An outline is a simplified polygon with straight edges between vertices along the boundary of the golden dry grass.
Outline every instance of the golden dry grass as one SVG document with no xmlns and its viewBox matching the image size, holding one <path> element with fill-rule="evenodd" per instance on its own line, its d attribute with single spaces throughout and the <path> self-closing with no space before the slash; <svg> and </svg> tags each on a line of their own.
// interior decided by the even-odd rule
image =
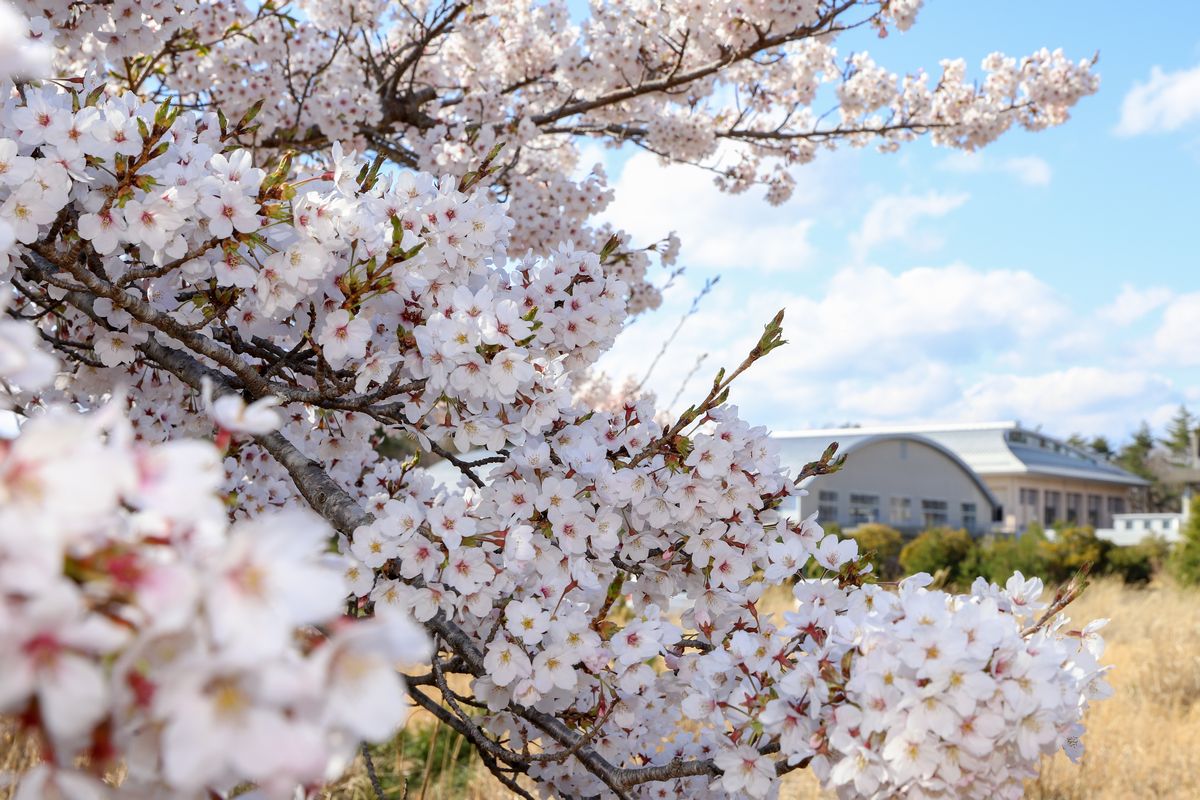
<svg viewBox="0 0 1200 800">
<path fill-rule="evenodd" d="M 1104 616 L 1112 620 L 1106 630 L 1108 647 L 1103 661 L 1115 667 L 1110 677 L 1116 693 L 1112 699 L 1095 705 L 1087 718 L 1086 752 L 1082 765 L 1073 765 L 1061 755 L 1045 760 L 1040 776 L 1027 787 L 1029 800 L 1131 800 L 1135 798 L 1190 800 L 1200 797 L 1200 590 L 1185 590 L 1166 583 L 1139 590 L 1109 580 L 1093 584 L 1069 611 L 1077 622 Z M 408 723 L 400 745 L 380 751 L 375 764 L 391 797 L 402 798 L 406 775 L 408 800 L 507 800 L 514 796 L 491 777 L 465 744 L 426 712 L 416 711 Z M 326 791 L 325 800 L 375 800 L 360 759 L 343 780 Z M 34 753 L 13 737 L 11 729 L 0 729 L 0 772 L 29 764 Z M 785 800 L 817 800 L 824 797 L 808 773 L 788 775 L 781 796 Z M 0 800 L 7 800 L 8 794 L 0 787 Z"/>
<path fill-rule="evenodd" d="M 1045 763 L 1038 779 L 1030 784 L 1028 797 L 1038 800 L 1126 800 L 1130 798 L 1157 798 L 1163 800 L 1192 800 L 1200 796 L 1200 590 L 1182 590 L 1166 584 L 1136 591 L 1117 583 L 1101 582 L 1089 588 L 1071 611 L 1076 620 L 1105 617 L 1111 620 L 1104 634 L 1108 644 L 1103 663 L 1115 666 L 1109 678 L 1116 694 L 1107 701 L 1094 705 L 1087 720 L 1086 751 L 1081 766 L 1074 766 L 1061 754 Z"/>
</svg>

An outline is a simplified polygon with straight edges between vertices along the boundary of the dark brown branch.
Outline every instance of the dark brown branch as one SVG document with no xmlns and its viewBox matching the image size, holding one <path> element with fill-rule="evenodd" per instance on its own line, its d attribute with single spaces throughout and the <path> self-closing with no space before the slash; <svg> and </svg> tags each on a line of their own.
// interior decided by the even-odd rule
<svg viewBox="0 0 1200 800">
<path fill-rule="evenodd" d="M 386 800 L 386 796 L 377 774 L 373 760 L 368 746 L 365 742 L 360 745 L 360 751 L 362 755 L 370 784 L 377 800 Z"/>
<path fill-rule="evenodd" d="M 729 53 L 709 63 L 686 72 L 674 71 L 662 79 L 646 81 L 604 94 L 596 98 L 566 104 L 551 112 L 535 115 L 530 119 L 537 125 L 541 126 L 580 114 L 616 104 L 644 95 L 668 91 L 710 76 L 731 65 L 748 59 L 761 52 L 787 43 L 821 34 L 832 33 L 838 31 L 832 24 L 841 14 L 856 4 L 857 0 L 847 0 L 839 5 L 833 6 L 813 24 L 771 36 L 761 34 L 753 44 Z"/>
</svg>

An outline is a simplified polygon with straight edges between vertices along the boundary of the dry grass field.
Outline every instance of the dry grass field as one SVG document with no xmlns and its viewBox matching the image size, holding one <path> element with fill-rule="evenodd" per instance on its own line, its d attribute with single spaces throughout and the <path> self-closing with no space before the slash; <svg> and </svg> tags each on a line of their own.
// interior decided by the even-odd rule
<svg viewBox="0 0 1200 800">
<path fill-rule="evenodd" d="M 1116 667 L 1110 677 L 1117 695 L 1093 708 L 1088 719 L 1087 752 L 1080 767 L 1059 756 L 1045 761 L 1039 777 L 1028 785 L 1029 800 L 1128 800 L 1135 798 L 1190 800 L 1200 797 L 1200 590 L 1183 590 L 1167 584 L 1136 590 L 1108 580 L 1095 583 L 1071 609 L 1073 619 L 1111 618 L 1106 634 L 1108 646 L 1104 661 Z M 379 752 L 375 764 L 389 797 L 416 800 L 505 800 L 513 796 L 489 775 L 461 739 L 424 712 L 416 712 L 395 745 Z M 326 800 L 375 800 L 364 770 L 360 762 L 343 781 L 328 791 Z M 19 769 L 35 755 L 14 739 L 10 728 L 0 731 L 0 771 Z M 818 786 L 804 773 L 788 777 L 781 795 L 784 800 L 815 800 L 822 797 Z M 8 800 L 9 794 L 0 787 L 0 800 Z"/>
</svg>

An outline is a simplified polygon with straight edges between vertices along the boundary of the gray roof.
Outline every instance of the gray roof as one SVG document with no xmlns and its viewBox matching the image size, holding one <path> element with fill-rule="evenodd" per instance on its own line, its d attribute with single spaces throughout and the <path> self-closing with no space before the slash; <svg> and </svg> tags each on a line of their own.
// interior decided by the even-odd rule
<svg viewBox="0 0 1200 800">
<path fill-rule="evenodd" d="M 776 433 L 773 437 L 780 443 L 781 453 L 794 451 L 798 459 L 816 460 L 829 442 L 839 441 L 842 451 L 866 438 L 899 435 L 916 435 L 935 442 L 955 454 L 978 475 L 1031 474 L 1105 482 L 1129 486 L 1148 486 L 1149 482 L 1120 468 L 1097 455 L 1081 450 L 1051 436 L 1024 428 L 1014 421 L 963 425 L 843 428 Z"/>
</svg>

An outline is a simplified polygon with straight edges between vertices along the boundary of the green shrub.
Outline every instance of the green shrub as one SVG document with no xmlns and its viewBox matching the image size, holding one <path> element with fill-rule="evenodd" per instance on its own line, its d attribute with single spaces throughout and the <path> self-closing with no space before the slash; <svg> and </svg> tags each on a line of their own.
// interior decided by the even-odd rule
<svg viewBox="0 0 1200 800">
<path fill-rule="evenodd" d="M 1148 555 L 1155 575 L 1167 569 L 1171 557 L 1172 545 L 1162 536 L 1158 534 L 1152 534 L 1141 540 L 1137 546 L 1144 549 Z"/>
<path fill-rule="evenodd" d="M 1104 572 L 1108 552 L 1113 546 L 1112 542 L 1097 537 L 1093 528 L 1089 526 L 1072 526 L 1058 529 L 1052 539 L 1048 539 L 1041 544 L 1040 549 L 1044 562 L 1042 577 L 1047 583 L 1056 584 L 1068 580 L 1085 564 L 1091 564 L 1096 573 Z"/>
<path fill-rule="evenodd" d="M 1107 554 L 1105 568 L 1105 572 L 1121 577 L 1126 584 L 1141 584 L 1148 583 L 1155 571 L 1153 552 L 1148 546 L 1138 545 L 1112 547 Z"/>
<path fill-rule="evenodd" d="M 962 585 L 968 583 L 974 576 L 969 575 L 969 566 L 974 557 L 975 545 L 967 531 L 945 528 L 934 528 L 927 530 L 905 545 L 900 554 L 899 561 L 906 575 L 923 572 L 935 575 L 944 569 L 945 582 Z"/>
<path fill-rule="evenodd" d="M 1120 577 L 1126 584 L 1144 584 L 1167 566 L 1182 583 L 1200 584 L 1200 518 L 1188 524 L 1183 540 L 1172 549 L 1164 539 L 1150 537 L 1135 545 L 1120 547 L 1098 537 L 1090 526 L 1064 526 L 1048 537 L 1036 523 L 1018 536 L 995 534 L 974 542 L 965 532 L 943 528 L 929 529 L 904 546 L 899 555 L 900 576 L 923 572 L 940 577 L 941 582 L 964 590 L 977 576 L 1002 585 L 1017 571 L 1028 577 L 1040 577 L 1050 587 L 1066 582 L 1085 564 L 1091 564 L 1092 575 L 1109 574 Z M 872 549 L 863 542 L 882 534 L 869 529 L 888 527 L 869 525 L 854 531 L 856 540 L 860 531 L 866 532 L 859 542 L 861 551 Z M 885 559 L 873 560 L 882 576 L 887 566 L 877 566 Z"/>
<path fill-rule="evenodd" d="M 883 523 L 869 523 L 860 526 L 849 532 L 849 537 L 857 542 L 860 554 L 869 554 L 874 574 L 883 580 L 894 580 L 900 577 L 900 554 L 903 544 L 903 537 L 899 531 Z"/>
<path fill-rule="evenodd" d="M 438 795 L 448 790 L 454 796 L 462 796 L 469 787 L 472 777 L 472 762 L 475 751 L 456 731 L 440 723 L 429 726 L 405 726 L 391 742 L 371 748 L 385 796 L 394 797 L 426 796 L 431 785 L 438 787 Z"/>
<path fill-rule="evenodd" d="M 1026 532 L 1017 536 L 993 535 L 984 539 L 975 550 L 973 559 L 963 568 L 972 577 L 981 576 L 990 581 L 1003 584 L 1017 570 L 1026 576 L 1043 576 L 1045 572 L 1045 560 L 1041 550 L 1046 538 L 1040 526 L 1031 526 Z"/>
<path fill-rule="evenodd" d="M 1181 532 L 1181 539 L 1174 545 L 1170 560 L 1170 571 L 1184 585 L 1200 585 L 1200 500 L 1193 499 L 1190 512 Z"/>
</svg>

